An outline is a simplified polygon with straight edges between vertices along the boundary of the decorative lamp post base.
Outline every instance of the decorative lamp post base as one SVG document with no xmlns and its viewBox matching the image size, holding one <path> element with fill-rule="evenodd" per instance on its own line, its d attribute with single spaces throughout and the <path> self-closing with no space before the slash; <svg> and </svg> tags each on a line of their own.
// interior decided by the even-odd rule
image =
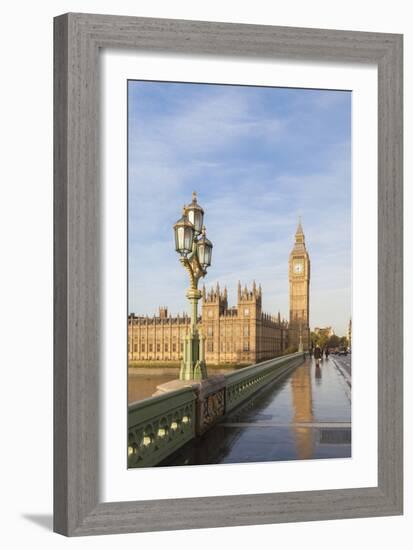
<svg viewBox="0 0 413 550">
<path fill-rule="evenodd" d="M 181 365 L 179 379 L 182 380 L 202 380 L 208 378 L 204 354 L 204 338 L 197 333 L 192 333 L 192 332 L 186 336 L 184 342 L 184 353 Z"/>
<path fill-rule="evenodd" d="M 207 373 L 205 359 L 205 338 L 199 334 L 197 326 L 198 302 L 202 294 L 197 288 L 190 288 L 187 292 L 187 297 L 191 304 L 191 325 L 189 333 L 185 338 L 184 343 L 184 349 L 179 378 L 181 380 L 202 380 L 207 378 Z"/>
<path fill-rule="evenodd" d="M 190 380 L 203 380 L 208 378 L 207 374 L 206 365 L 204 361 L 198 361 L 193 365 L 189 365 L 182 361 L 181 364 L 179 379 L 187 381 Z"/>
</svg>

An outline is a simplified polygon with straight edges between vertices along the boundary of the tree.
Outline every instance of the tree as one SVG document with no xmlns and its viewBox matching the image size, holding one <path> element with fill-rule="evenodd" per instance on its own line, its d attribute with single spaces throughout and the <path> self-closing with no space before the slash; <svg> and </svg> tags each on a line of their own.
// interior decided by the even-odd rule
<svg viewBox="0 0 413 550">
<path fill-rule="evenodd" d="M 318 345 L 322 348 L 325 348 L 327 345 L 329 338 L 327 335 L 328 334 L 321 334 L 319 337 Z"/>
<path fill-rule="evenodd" d="M 340 346 L 340 338 L 336 335 L 335 334 L 331 336 L 330 337 L 328 341 L 328 347 L 331 348 L 336 348 Z"/>
<path fill-rule="evenodd" d="M 319 337 L 315 332 L 311 332 L 310 335 L 310 339 L 312 347 L 314 347 L 318 345 Z"/>
<path fill-rule="evenodd" d="M 329 337 L 325 334 L 321 333 L 316 334 L 315 332 L 311 332 L 310 335 L 311 342 L 313 347 L 318 346 L 322 348 L 328 347 L 329 348 L 348 347 L 348 341 L 345 336 L 341 337 L 334 334 Z"/>
<path fill-rule="evenodd" d="M 348 346 L 348 340 L 346 336 L 342 336 L 340 339 L 340 346 L 345 347 L 347 348 Z"/>
</svg>

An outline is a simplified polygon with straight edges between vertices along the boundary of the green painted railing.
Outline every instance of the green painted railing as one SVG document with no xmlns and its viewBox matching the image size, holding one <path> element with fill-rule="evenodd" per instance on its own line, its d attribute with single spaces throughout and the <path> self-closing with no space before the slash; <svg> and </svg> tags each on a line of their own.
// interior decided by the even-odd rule
<svg viewBox="0 0 413 550">
<path fill-rule="evenodd" d="M 296 353 L 279 357 L 229 373 L 220 382 L 217 377 L 207 400 L 200 386 L 196 384 L 130 404 L 128 410 L 128 467 L 150 467 L 158 464 L 196 436 L 198 427 L 204 424 L 205 417 L 213 419 L 209 427 L 257 392 L 270 384 L 304 361 L 304 353 Z M 225 390 L 224 406 L 216 408 L 214 399 L 218 394 L 222 395 Z"/>
<path fill-rule="evenodd" d="M 281 376 L 287 371 L 303 362 L 304 358 L 304 354 L 300 352 L 279 357 L 229 373 L 225 375 L 226 383 L 225 413 L 229 412 L 246 400 L 259 390 L 267 385 Z"/>
<path fill-rule="evenodd" d="M 156 465 L 195 436 L 195 415 L 196 395 L 190 386 L 181 389 L 133 403 L 128 408 L 128 467 L 147 467 Z"/>
</svg>

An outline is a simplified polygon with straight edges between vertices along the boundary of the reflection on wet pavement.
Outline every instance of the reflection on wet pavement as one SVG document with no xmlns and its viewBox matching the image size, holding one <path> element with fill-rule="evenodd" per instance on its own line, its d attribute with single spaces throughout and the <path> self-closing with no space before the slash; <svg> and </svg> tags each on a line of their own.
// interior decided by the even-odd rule
<svg viewBox="0 0 413 550">
<path fill-rule="evenodd" d="M 298 367 L 284 379 L 253 398 L 248 402 L 228 415 L 218 424 L 203 436 L 189 443 L 161 465 L 168 465 L 233 463 L 325 458 L 351 457 L 351 404 L 343 386 L 343 380 L 333 361 L 329 359 L 322 362 L 320 367 L 316 367 L 314 361 L 309 361 Z"/>
</svg>

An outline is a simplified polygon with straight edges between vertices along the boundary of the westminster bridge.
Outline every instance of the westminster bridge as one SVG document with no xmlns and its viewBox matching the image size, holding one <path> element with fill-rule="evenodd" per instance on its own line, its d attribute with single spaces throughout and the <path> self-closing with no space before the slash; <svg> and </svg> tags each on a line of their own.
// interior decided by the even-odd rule
<svg viewBox="0 0 413 550">
<path fill-rule="evenodd" d="M 179 383 L 164 384 L 156 396 L 129 405 L 128 420 L 128 467 L 192 465 L 342 457 L 351 457 L 351 380 L 345 376 L 339 358 L 327 358 L 318 366 L 301 352 L 280 357 L 224 375 L 212 377 L 202 382 L 179 387 Z"/>
</svg>

